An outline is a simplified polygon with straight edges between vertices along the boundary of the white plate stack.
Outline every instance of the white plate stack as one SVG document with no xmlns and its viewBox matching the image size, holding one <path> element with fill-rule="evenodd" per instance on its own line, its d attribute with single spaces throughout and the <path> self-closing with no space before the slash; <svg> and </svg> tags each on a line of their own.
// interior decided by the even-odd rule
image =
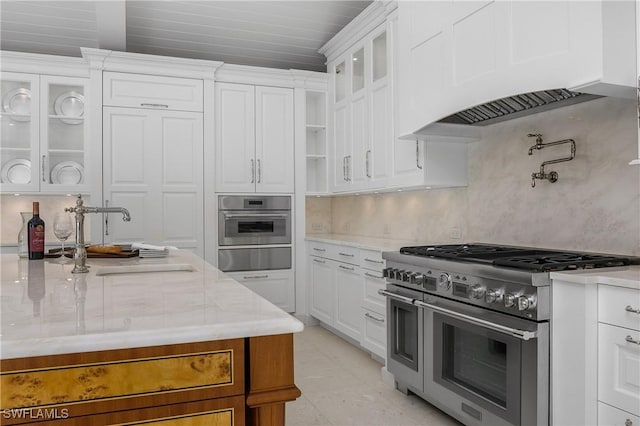
<svg viewBox="0 0 640 426">
<path fill-rule="evenodd" d="M 140 243 L 133 243 L 131 246 L 133 250 L 139 250 L 139 258 L 157 258 L 164 257 L 168 256 L 171 247 L 165 246 L 158 246 Z"/>
</svg>

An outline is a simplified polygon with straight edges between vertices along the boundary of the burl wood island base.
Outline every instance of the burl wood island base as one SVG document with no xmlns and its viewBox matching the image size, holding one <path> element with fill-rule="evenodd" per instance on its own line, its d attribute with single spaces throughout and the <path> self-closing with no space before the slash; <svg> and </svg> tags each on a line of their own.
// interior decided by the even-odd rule
<svg viewBox="0 0 640 426">
<path fill-rule="evenodd" d="M 293 332 L 303 329 L 299 322 L 191 254 L 181 254 L 169 262 L 187 262 L 203 273 L 147 274 L 125 274 L 105 278 L 92 276 L 74 277 L 59 266 L 42 263 L 47 273 L 44 280 L 52 289 L 56 281 L 69 283 L 75 296 L 65 310 L 54 304 L 55 297 L 46 290 L 35 317 L 31 301 L 24 311 L 17 308 L 24 298 L 21 291 L 14 291 L 18 283 L 11 259 L 2 256 L 2 327 L 0 373 L 0 425 L 129 425 L 138 424 L 191 426 L 285 425 L 285 403 L 300 397 L 300 391 L 294 384 Z M 120 322 L 124 317 L 129 325 L 121 331 L 106 325 Z M 78 306 L 78 288 L 84 286 L 83 306 Z M 129 295 L 125 300 L 118 300 L 119 288 Z M 125 307 L 128 302 L 138 312 Z M 209 340 L 203 339 L 205 335 L 217 337 Z M 173 291 L 179 285 L 179 296 Z"/>
</svg>

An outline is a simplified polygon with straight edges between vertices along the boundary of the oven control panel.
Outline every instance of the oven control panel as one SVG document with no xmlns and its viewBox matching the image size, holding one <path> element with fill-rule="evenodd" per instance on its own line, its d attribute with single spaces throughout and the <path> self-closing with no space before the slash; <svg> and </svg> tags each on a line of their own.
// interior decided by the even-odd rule
<svg viewBox="0 0 640 426">
<path fill-rule="evenodd" d="M 549 307 L 545 307 L 539 312 L 537 291 L 548 291 L 548 287 L 537 288 L 532 286 L 523 286 L 518 284 L 485 279 L 480 277 L 451 272 L 417 267 L 401 264 L 391 264 L 383 270 L 383 276 L 391 282 L 411 289 L 430 293 L 503 312 L 531 319 L 543 319 Z"/>
</svg>

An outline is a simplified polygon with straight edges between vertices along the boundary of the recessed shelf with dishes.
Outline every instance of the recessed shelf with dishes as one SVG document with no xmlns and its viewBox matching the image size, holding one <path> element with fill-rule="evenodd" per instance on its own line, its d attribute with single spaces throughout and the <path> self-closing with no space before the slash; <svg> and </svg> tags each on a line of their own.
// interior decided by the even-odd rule
<svg viewBox="0 0 640 426">
<path fill-rule="evenodd" d="M 26 159 L 16 159 L 5 162 L 2 168 L 0 174 L 1 175 L 2 183 L 23 184 L 27 184 L 31 182 L 31 162 Z"/>
<path fill-rule="evenodd" d="M 58 118 L 63 122 L 67 124 L 79 124 L 83 122 L 82 118 L 84 114 L 84 96 L 76 91 L 69 91 L 59 95 L 54 102 L 54 110 L 56 114 L 53 118 Z"/>
<path fill-rule="evenodd" d="M 53 184 L 72 185 L 82 183 L 84 175 L 84 168 L 79 164 L 73 161 L 62 161 L 54 166 L 51 171 L 51 181 Z"/>
<path fill-rule="evenodd" d="M 31 92 L 28 88 L 21 87 L 8 91 L 3 98 L 3 110 L 10 115 L 10 117 L 16 121 L 30 121 L 31 117 L 30 113 L 31 111 Z"/>
</svg>

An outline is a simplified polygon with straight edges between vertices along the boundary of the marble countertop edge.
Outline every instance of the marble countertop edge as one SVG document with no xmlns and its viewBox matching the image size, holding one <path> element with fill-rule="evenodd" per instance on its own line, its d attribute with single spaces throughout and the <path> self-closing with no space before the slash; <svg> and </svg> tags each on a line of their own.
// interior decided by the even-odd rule
<svg viewBox="0 0 640 426">
<path fill-rule="evenodd" d="M 559 272 L 551 272 L 550 276 L 552 280 L 562 281 L 580 284 L 602 284 L 629 288 L 636 289 L 640 289 L 640 265 L 633 265 L 624 267 L 606 268 L 586 271 L 582 270 Z"/>
</svg>

